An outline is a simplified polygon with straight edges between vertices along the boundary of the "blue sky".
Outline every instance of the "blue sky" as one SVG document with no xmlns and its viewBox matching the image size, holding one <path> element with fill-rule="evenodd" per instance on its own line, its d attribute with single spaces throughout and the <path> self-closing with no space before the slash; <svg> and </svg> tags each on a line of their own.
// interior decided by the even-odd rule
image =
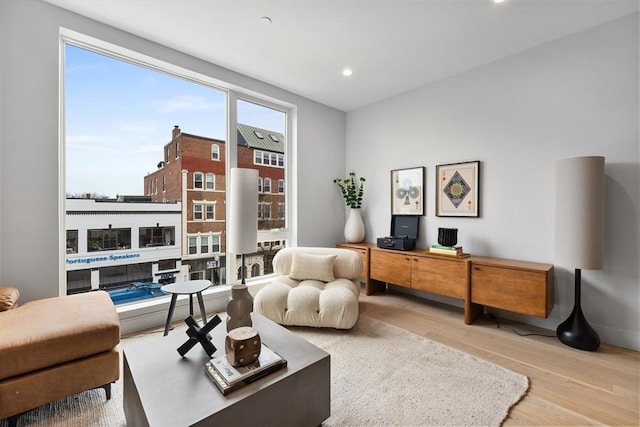
<svg viewBox="0 0 640 427">
<path fill-rule="evenodd" d="M 174 125 L 179 125 L 182 132 L 225 140 L 226 96 L 222 91 L 160 72 L 151 70 L 66 44 L 65 53 L 66 194 L 96 193 L 114 198 L 117 194 L 136 195 L 143 194 L 143 179 L 146 174 L 155 170 L 159 161 L 163 160 L 163 146 L 170 141 Z M 284 114 L 246 102 L 238 102 L 238 122 L 284 133 Z"/>
</svg>

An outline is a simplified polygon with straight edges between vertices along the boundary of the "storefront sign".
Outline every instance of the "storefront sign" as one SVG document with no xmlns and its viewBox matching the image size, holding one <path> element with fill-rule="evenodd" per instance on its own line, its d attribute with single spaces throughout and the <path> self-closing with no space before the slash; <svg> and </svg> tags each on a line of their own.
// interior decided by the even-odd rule
<svg viewBox="0 0 640 427">
<path fill-rule="evenodd" d="M 123 260 L 131 259 L 140 258 L 140 253 L 126 253 L 124 254 L 112 254 L 108 256 L 83 257 L 79 258 L 67 258 L 66 263 L 70 265 L 77 264 L 90 264 L 100 262 L 113 262 Z"/>
</svg>

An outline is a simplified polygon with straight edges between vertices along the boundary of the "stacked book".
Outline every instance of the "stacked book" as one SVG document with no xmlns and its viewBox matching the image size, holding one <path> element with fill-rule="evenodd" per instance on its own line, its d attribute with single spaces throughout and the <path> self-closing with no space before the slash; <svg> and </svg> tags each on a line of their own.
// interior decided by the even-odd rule
<svg viewBox="0 0 640 427">
<path fill-rule="evenodd" d="M 229 362 L 225 354 L 214 358 L 205 364 L 205 371 L 208 376 L 216 385 L 223 395 L 227 394 L 259 379 L 286 366 L 287 361 L 263 344 L 257 361 L 248 365 L 239 367 L 233 367 Z"/>
<path fill-rule="evenodd" d="M 430 254 L 431 253 L 446 255 L 459 256 L 463 255 L 463 250 L 462 246 L 446 246 L 437 244 L 433 244 L 429 250 Z"/>
</svg>

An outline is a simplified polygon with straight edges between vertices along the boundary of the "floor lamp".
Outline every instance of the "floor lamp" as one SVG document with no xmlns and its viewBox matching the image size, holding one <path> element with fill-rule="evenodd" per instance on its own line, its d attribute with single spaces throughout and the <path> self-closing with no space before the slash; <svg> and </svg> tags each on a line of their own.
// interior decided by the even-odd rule
<svg viewBox="0 0 640 427">
<path fill-rule="evenodd" d="M 231 290 L 231 298 L 227 306 L 227 329 L 230 330 L 236 327 L 252 325 L 250 314 L 253 308 L 252 300 L 245 283 L 245 254 L 255 253 L 257 249 L 258 209 L 258 171 L 254 169 L 232 168 L 230 178 L 228 232 L 229 242 L 228 252 L 241 255 L 241 283 L 232 285 Z"/>
<path fill-rule="evenodd" d="M 604 223 L 605 158 L 596 156 L 565 159 L 556 162 L 556 201 L 555 262 L 560 265 L 567 266 L 575 269 L 575 297 L 573 310 L 569 317 L 557 327 L 557 335 L 560 341 L 566 345 L 582 350 L 593 351 L 599 347 L 600 339 L 597 333 L 588 323 L 581 308 L 581 269 L 598 270 L 603 269 Z"/>
</svg>

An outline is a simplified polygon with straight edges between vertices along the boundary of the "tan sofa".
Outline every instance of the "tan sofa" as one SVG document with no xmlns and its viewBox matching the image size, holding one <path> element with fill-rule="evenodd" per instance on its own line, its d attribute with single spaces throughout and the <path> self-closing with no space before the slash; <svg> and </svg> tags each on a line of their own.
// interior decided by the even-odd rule
<svg viewBox="0 0 640 427">
<path fill-rule="evenodd" d="M 119 379 L 119 355 L 117 347 L 120 339 L 120 322 L 114 306 L 107 292 L 99 291 L 32 301 L 18 307 L 7 307 L 7 300 L 18 299 L 6 295 L 17 294 L 15 288 L 0 288 L 0 307 L 7 310 L 0 312 L 0 419 L 9 417 L 9 425 L 15 425 L 19 414 L 42 405 L 76 393 L 99 387 L 105 388 L 108 400 L 110 396 L 110 384 Z"/>
</svg>

